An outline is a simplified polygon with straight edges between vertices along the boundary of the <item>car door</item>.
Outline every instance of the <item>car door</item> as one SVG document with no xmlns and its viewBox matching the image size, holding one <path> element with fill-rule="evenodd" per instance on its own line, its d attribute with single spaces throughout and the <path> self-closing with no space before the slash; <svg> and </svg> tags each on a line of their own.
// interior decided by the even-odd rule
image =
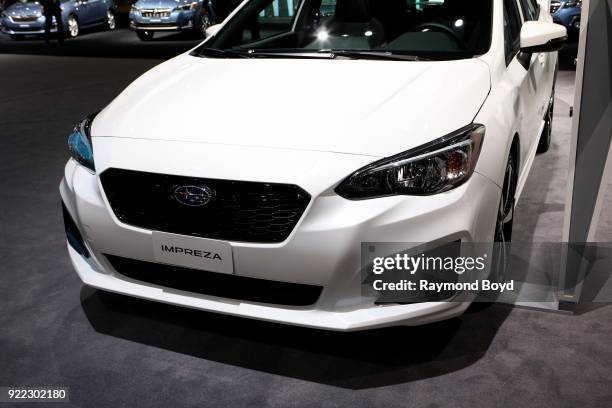
<svg viewBox="0 0 612 408">
<path fill-rule="evenodd" d="M 548 108 L 555 74 L 557 53 L 536 53 L 530 56 L 529 67 L 530 74 L 533 78 L 533 85 L 535 88 L 535 97 L 537 100 L 537 104 L 536 108 L 541 121 L 538 124 L 541 128 L 543 119 Z M 552 22 L 552 19 L 548 13 L 542 12 L 536 0 L 520 0 L 521 11 L 523 16 L 523 21 L 539 21 Z"/>
<path fill-rule="evenodd" d="M 541 103 L 538 97 L 539 86 L 538 82 L 541 69 L 534 67 L 533 60 L 539 58 L 535 55 L 530 57 L 528 63 L 524 62 L 525 55 L 520 54 L 520 32 L 523 22 L 518 0 L 504 0 L 504 42 L 508 75 L 514 87 L 513 92 L 515 96 L 517 130 L 521 136 L 520 157 L 530 160 L 535 151 L 539 137 L 538 133 L 544 114 L 540 114 L 540 107 Z M 528 164 L 526 160 L 521 160 L 521 167 Z"/>
<path fill-rule="evenodd" d="M 76 0 L 76 5 L 75 10 L 78 21 L 80 26 L 86 26 L 92 24 L 92 8 L 89 0 Z"/>
<path fill-rule="evenodd" d="M 98 24 L 102 22 L 106 19 L 106 10 L 107 8 L 105 0 L 88 0 L 89 6 L 90 6 L 91 20 L 90 24 Z"/>
</svg>

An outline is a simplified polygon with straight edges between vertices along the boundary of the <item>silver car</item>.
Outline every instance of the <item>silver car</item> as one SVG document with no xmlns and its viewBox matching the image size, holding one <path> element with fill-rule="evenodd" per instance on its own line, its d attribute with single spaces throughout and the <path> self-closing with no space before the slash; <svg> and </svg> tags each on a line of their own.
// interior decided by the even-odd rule
<svg viewBox="0 0 612 408">
<path fill-rule="evenodd" d="M 61 0 L 62 21 L 65 32 L 70 37 L 77 37 L 81 29 L 97 26 L 105 26 L 112 31 L 116 28 L 115 7 L 113 0 Z M 19 0 L 2 12 L 0 20 L 2 32 L 14 39 L 22 38 L 28 35 L 40 35 L 45 33 L 45 17 L 42 12 L 42 8 L 38 1 L 28 0 Z M 51 32 L 57 32 L 57 24 L 53 16 Z"/>
</svg>

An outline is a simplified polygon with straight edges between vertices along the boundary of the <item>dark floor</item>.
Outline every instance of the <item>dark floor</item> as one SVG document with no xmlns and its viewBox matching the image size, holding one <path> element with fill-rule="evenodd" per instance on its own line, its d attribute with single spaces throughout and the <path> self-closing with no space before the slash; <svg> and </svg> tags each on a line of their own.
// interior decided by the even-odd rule
<svg viewBox="0 0 612 408">
<path fill-rule="evenodd" d="M 62 48 L 53 43 L 50 47 L 45 44 L 41 37 L 27 37 L 21 40 L 11 40 L 8 36 L 0 34 L 0 53 L 32 55 L 51 55 L 108 58 L 143 58 L 168 59 L 195 46 L 202 40 L 193 34 L 187 32 L 181 33 L 157 33 L 152 41 L 143 42 L 137 38 L 136 33 L 125 28 L 121 28 L 111 32 L 92 29 L 85 32 L 75 39 L 66 40 Z"/>
<path fill-rule="evenodd" d="M 461 318 L 420 328 L 397 328 L 350 334 L 328 333 L 221 316 L 107 294 L 82 287 L 67 258 L 57 188 L 67 156 L 66 136 L 76 120 L 106 104 L 133 79 L 164 57 L 183 51 L 191 46 L 177 38 L 140 47 L 130 32 L 94 33 L 59 48 L 46 49 L 40 41 L 27 41 L 17 44 L 0 37 L 0 268 L 0 386 L 70 386 L 72 407 L 173 407 L 177 406 L 244 407 L 407 407 L 611 407 L 612 393 L 612 307 L 602 305 L 574 316 L 501 306 L 475 307 Z M 140 57 L 136 59 L 93 57 L 102 43 L 101 56 Z"/>
</svg>

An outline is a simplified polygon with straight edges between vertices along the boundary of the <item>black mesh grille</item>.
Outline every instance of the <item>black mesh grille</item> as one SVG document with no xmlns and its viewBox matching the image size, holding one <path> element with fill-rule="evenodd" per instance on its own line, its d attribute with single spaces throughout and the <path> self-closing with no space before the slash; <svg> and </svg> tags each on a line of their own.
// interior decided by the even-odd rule
<svg viewBox="0 0 612 408">
<path fill-rule="evenodd" d="M 106 255 L 106 257 L 117 272 L 129 278 L 159 286 L 219 297 L 254 302 L 295 306 L 307 306 L 316 303 L 322 291 L 320 286 L 280 282 L 229 275 L 147 262 L 115 256 Z"/>
<path fill-rule="evenodd" d="M 147 229 L 221 240 L 264 243 L 277 243 L 286 240 L 304 212 L 310 200 L 309 194 L 297 186 L 293 185 L 207 179 L 139 172 L 119 169 L 107 169 L 100 177 L 106 195 L 117 218 L 127 224 Z M 181 186 L 196 186 L 207 188 L 212 194 L 212 199 L 205 205 L 199 207 L 186 205 L 177 200 L 175 193 Z"/>
<path fill-rule="evenodd" d="M 25 16 L 23 17 L 15 16 L 10 17 L 16 22 L 18 23 L 25 22 L 33 22 L 37 21 L 39 17 L 35 16 Z"/>
</svg>

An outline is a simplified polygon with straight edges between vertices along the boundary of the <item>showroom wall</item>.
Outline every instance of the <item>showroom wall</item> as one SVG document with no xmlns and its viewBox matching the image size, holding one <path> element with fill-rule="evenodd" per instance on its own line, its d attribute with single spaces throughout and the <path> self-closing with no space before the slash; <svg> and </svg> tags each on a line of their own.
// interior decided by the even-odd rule
<svg viewBox="0 0 612 408">
<path fill-rule="evenodd" d="M 576 105 L 578 114 L 574 122 L 572 154 L 570 164 L 576 164 L 571 195 L 571 218 L 566 228 L 567 241 L 582 242 L 594 240 L 599 217 L 604 199 L 607 186 L 606 174 L 611 170 L 606 168 L 612 135 L 612 83 L 610 77 L 612 66 L 609 56 L 612 48 L 612 8 L 610 0 L 592 0 L 584 2 L 581 34 L 581 43 L 578 59 Z"/>
<path fill-rule="evenodd" d="M 612 47 L 612 8 L 610 0 L 590 0 L 583 3 L 576 77 L 575 116 L 572 129 L 572 141 L 570 147 L 568 189 L 566 204 L 563 240 L 574 245 L 587 242 L 593 243 L 576 250 L 569 249 L 560 277 L 567 289 L 560 296 L 561 308 L 570 308 L 586 296 L 591 300 L 597 293 L 609 276 L 607 269 L 600 260 L 610 257 L 609 241 L 612 234 L 611 212 L 612 196 L 610 190 L 612 167 L 610 151 L 612 136 L 612 91 L 610 51 Z"/>
</svg>

